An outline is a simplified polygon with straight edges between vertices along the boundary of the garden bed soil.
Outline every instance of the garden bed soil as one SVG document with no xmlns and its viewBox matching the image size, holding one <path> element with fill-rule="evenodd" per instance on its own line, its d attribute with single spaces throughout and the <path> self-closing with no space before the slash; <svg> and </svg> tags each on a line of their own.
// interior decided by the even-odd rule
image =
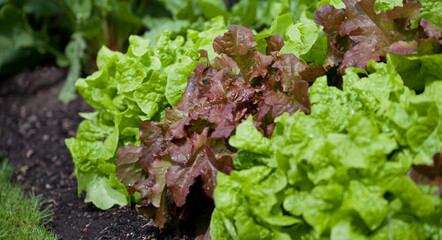
<svg viewBox="0 0 442 240">
<path fill-rule="evenodd" d="M 99 210 L 90 203 L 84 203 L 84 193 L 80 197 L 77 193 L 77 186 L 72 159 L 64 143 L 64 138 L 75 137 L 77 128 L 82 119 L 77 112 L 89 112 L 94 110 L 80 97 L 68 104 L 63 104 L 57 100 L 57 95 L 63 84 L 67 71 L 53 66 L 45 66 L 23 72 L 7 79 L 0 79 L 0 154 L 7 158 L 11 164 L 17 168 L 12 179 L 22 185 L 26 192 L 33 192 L 41 197 L 41 209 L 49 208 L 53 219 L 46 225 L 61 239 L 192 239 L 188 236 L 179 236 L 174 233 L 160 230 L 150 225 L 151 221 L 137 214 L 133 206 L 115 207 L 107 211 Z"/>
</svg>

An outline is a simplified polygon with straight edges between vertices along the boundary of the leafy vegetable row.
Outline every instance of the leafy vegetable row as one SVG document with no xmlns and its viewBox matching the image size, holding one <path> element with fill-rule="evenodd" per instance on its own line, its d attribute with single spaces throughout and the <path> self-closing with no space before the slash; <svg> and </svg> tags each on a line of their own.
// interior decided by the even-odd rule
<svg viewBox="0 0 442 240">
<path fill-rule="evenodd" d="M 274 125 L 273 119 L 284 112 L 291 114 L 300 108 L 295 105 L 307 101 L 306 95 L 300 96 L 300 89 L 307 89 L 307 82 L 300 79 L 314 80 L 317 76 L 325 73 L 325 67 L 306 66 L 292 54 L 278 54 L 278 50 L 284 45 L 282 37 L 278 35 L 267 38 L 267 51 L 274 59 L 253 49 L 258 45 L 252 39 L 252 32 L 237 26 L 231 26 L 231 30 L 222 37 L 216 38 L 213 45 L 215 50 L 223 58 L 214 58 L 216 72 L 210 67 L 203 69 L 203 64 L 194 70 L 195 74 L 189 78 L 188 87 L 179 105 L 166 113 L 166 120 L 160 123 L 149 121 L 140 124 L 142 147 L 130 146 L 120 149 L 117 161 L 117 176 L 129 186 L 132 192 L 139 191 L 144 204 L 139 205 L 139 211 L 155 218 L 155 224 L 161 227 L 168 221 L 182 215 L 192 215 L 192 200 L 188 201 L 191 185 L 198 185 L 210 199 L 216 183 L 215 177 L 218 171 L 229 174 L 232 169 L 231 158 L 236 155 L 233 147 L 225 142 L 234 131 L 236 124 L 231 120 L 240 121 L 245 117 L 252 115 L 254 120 L 253 124 L 266 136 L 272 135 Z M 236 158 L 236 169 L 256 163 L 254 154 L 262 154 L 268 142 L 256 142 L 258 138 L 251 134 L 242 134 L 244 143 L 254 143 L 252 152 L 241 152 Z M 309 114 L 309 103 L 300 105 Z M 233 138 L 229 142 L 236 148 L 237 138 Z M 278 89 L 291 95 L 292 99 L 285 94 L 278 94 Z M 169 193 L 174 201 L 166 200 Z M 427 155 L 436 152 L 433 148 Z M 286 219 L 289 225 L 295 223 Z M 252 230 L 258 237 L 259 232 Z M 237 206 L 228 206 L 230 210 Z M 226 229 L 219 230 L 224 234 Z M 426 41 L 434 41 L 429 37 Z M 194 193 L 197 197 L 202 194 Z M 264 87 L 264 94 L 260 94 Z M 250 85 L 255 88 L 250 90 Z M 212 210 L 209 206 L 208 211 Z"/>
<path fill-rule="evenodd" d="M 409 236 L 413 239 L 428 239 L 440 237 L 441 218 L 440 197 L 431 195 L 436 192 L 440 195 L 440 154 L 442 146 L 441 111 L 441 35 L 440 26 L 433 24 L 435 12 L 429 11 L 419 16 L 420 4 L 410 1 L 384 5 L 372 0 L 331 1 L 334 6 L 320 2 L 313 19 L 301 14 L 300 21 L 294 24 L 289 14 L 278 16 L 270 27 L 256 34 L 242 26 L 232 25 L 227 33 L 222 18 L 217 18 L 202 33 L 190 31 L 185 42 L 179 37 L 173 41 L 164 33 L 151 48 L 150 41 L 131 36 L 131 45 L 126 55 L 106 49 L 101 50 L 97 61 L 100 71 L 76 83 L 79 91 L 98 112 L 82 115 L 89 119 L 80 124 L 77 138 L 66 141 L 74 159 L 80 191 L 87 190 L 87 200 L 104 209 L 130 201 L 127 191 L 135 197 L 138 212 L 153 218 L 156 226 L 196 225 L 196 232 L 217 239 L 356 239 L 381 239 Z M 213 210 L 213 197 L 216 202 L 209 232 L 207 224 Z M 437 188 L 418 186 L 411 180 Z M 115 166 L 115 152 L 118 146 L 118 155 Z"/>
</svg>

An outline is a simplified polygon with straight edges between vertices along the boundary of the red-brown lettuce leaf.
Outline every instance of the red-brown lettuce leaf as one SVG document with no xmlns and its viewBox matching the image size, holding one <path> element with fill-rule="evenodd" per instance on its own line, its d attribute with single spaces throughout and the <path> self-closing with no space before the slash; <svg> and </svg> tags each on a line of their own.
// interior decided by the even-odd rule
<svg viewBox="0 0 442 240">
<path fill-rule="evenodd" d="M 118 167 L 116 171 L 116 175 L 120 181 L 124 184 L 129 187 L 128 190 L 131 195 L 135 192 L 134 186 L 139 183 L 143 181 L 147 176 L 145 172 L 139 166 L 139 155 L 142 148 L 132 145 L 128 145 L 126 146 L 120 147 L 117 151 L 118 158 L 119 160 L 117 165 Z"/>
<path fill-rule="evenodd" d="M 338 66 L 341 74 L 344 74 L 346 68 L 351 66 L 364 69 L 370 60 L 379 61 L 385 59 L 386 54 L 390 52 L 398 54 L 423 54 L 434 53 L 440 51 L 440 47 L 441 31 L 438 32 L 436 27 L 424 19 L 419 20 L 418 28 L 410 29 L 410 20 L 414 19 L 418 16 L 420 9 L 420 4 L 414 1 L 404 0 L 403 5 L 387 11 L 382 11 L 377 15 L 374 8 L 375 0 L 343 0 L 347 9 L 337 9 L 330 5 L 322 5 L 316 10 L 314 15 L 316 23 L 324 27 L 324 32 L 328 38 L 328 52 L 323 66 L 327 69 Z"/>
<path fill-rule="evenodd" d="M 442 153 L 436 153 L 433 157 L 433 164 L 429 166 L 427 165 L 415 165 L 409 170 L 409 175 L 412 180 L 418 184 L 423 185 L 437 186 L 439 189 L 435 194 L 442 196 Z"/>
<path fill-rule="evenodd" d="M 252 31 L 242 26 L 238 25 L 232 25 L 229 27 L 230 31 L 226 32 L 223 36 L 219 36 L 214 40 L 213 47 L 216 53 L 220 54 L 223 53 L 230 56 L 232 58 L 237 62 L 241 62 L 243 60 L 248 56 L 251 51 L 256 50 L 257 44 L 253 37 L 254 35 Z"/>
</svg>

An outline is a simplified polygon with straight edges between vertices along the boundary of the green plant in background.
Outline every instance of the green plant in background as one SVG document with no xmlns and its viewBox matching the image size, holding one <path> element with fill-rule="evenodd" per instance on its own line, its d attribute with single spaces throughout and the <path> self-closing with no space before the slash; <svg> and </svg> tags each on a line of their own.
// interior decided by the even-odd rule
<svg viewBox="0 0 442 240">
<path fill-rule="evenodd" d="M 36 60 L 41 60 L 50 55 L 55 56 L 58 66 L 70 66 L 66 82 L 59 95 L 59 99 L 64 102 L 68 102 L 76 98 L 74 83 L 82 74 L 92 69 L 91 62 L 102 44 L 116 50 L 124 48 L 130 33 L 139 33 L 143 26 L 139 16 L 143 11 L 142 1 L 121 1 L 117 0 L 95 1 L 52 0 L 46 1 L 24 0 L 22 1 L 3 1 L 0 5 L 0 48 L 1 70 L 4 75 L 39 62 L 22 62 L 22 59 L 28 57 L 33 58 L 37 56 Z M 12 70 L 9 66 L 13 66 Z"/>
<path fill-rule="evenodd" d="M 36 64 L 49 54 L 56 57 L 60 65 L 66 66 L 68 63 L 60 45 L 61 41 L 65 41 L 68 39 L 60 39 L 56 41 L 50 37 L 49 31 L 52 31 L 54 26 L 49 23 L 50 17 L 58 13 L 61 9 L 51 1 L 44 2 L 47 4 L 39 5 L 32 1 L 26 2 L 20 1 L 0 1 L 0 61 L 1 65 L 0 74 L 8 74 L 16 72 L 29 65 Z M 27 17 L 31 12 L 35 14 L 31 16 Z M 60 32 L 60 37 L 64 37 L 62 32 Z"/>
<path fill-rule="evenodd" d="M 13 172 L 13 168 L 8 164 L 6 160 L 2 159 L 0 163 L 0 239 L 58 239 L 55 235 L 42 226 L 50 220 L 50 215 L 47 209 L 39 212 L 39 198 L 31 193 L 31 196 L 26 196 L 18 186 L 9 182 Z"/>
<path fill-rule="evenodd" d="M 70 69 L 65 83 L 59 95 L 59 99 L 64 102 L 72 101 L 76 96 L 74 84 L 77 79 L 82 75 L 84 63 L 90 64 L 99 48 L 103 45 L 115 50 L 119 50 L 124 49 L 129 35 L 135 33 L 139 33 L 143 26 L 139 15 L 143 12 L 143 8 L 142 1 L 123 1 L 115 0 L 97 1 L 87 0 L 83 1 L 65 0 L 59 3 L 62 6 L 63 12 L 68 14 L 69 19 L 73 26 L 71 38 L 65 49 L 65 54 L 69 61 Z"/>
<path fill-rule="evenodd" d="M 55 58 L 58 65 L 64 67 L 69 66 L 69 72 L 64 86 L 59 95 L 59 99 L 64 102 L 68 102 L 76 98 L 74 82 L 85 73 L 90 73 L 94 68 L 93 63 L 99 48 L 104 45 L 113 50 L 125 50 L 128 45 L 128 38 L 130 34 L 137 34 L 145 32 L 143 38 L 148 38 L 155 44 L 156 37 L 167 30 L 172 38 L 181 35 L 185 36 L 189 29 L 200 31 L 204 30 L 205 23 L 210 19 L 219 15 L 223 16 L 228 24 L 241 24 L 258 29 L 266 26 L 276 17 L 291 10 L 296 10 L 296 15 L 306 8 L 312 10 L 313 3 L 309 0 L 301 4 L 294 0 L 274 0 L 270 1 L 256 0 L 243 0 L 231 7 L 221 0 L 173 0 L 169 1 L 159 0 L 152 1 L 134 0 L 126 1 L 120 0 L 86 1 L 64 0 L 21 0 L 17 1 L 3 0 L 0 4 L 0 74 L 5 75 L 15 73 L 29 66 L 36 65 L 48 59 Z"/>
<path fill-rule="evenodd" d="M 164 0 L 164 6 L 170 12 L 172 17 L 158 17 L 150 15 L 143 16 L 143 22 L 151 31 L 145 32 L 144 37 L 149 39 L 153 42 L 156 36 L 164 31 L 169 31 L 172 37 L 175 37 L 177 33 L 185 36 L 187 29 L 192 29 L 201 30 L 207 20 L 219 16 L 223 16 L 227 25 L 236 24 L 243 25 L 255 30 L 259 31 L 271 24 L 274 19 L 289 12 L 293 20 L 297 20 L 304 16 L 311 16 L 316 8 L 316 1 L 302 0 L 241 0 L 237 1 L 205 0 Z"/>
<path fill-rule="evenodd" d="M 58 98 L 64 102 L 69 102 L 76 97 L 74 83 L 84 72 L 89 73 L 94 67 L 92 63 L 95 59 L 97 51 L 104 45 L 113 50 L 123 50 L 127 48 L 129 35 L 140 33 L 145 30 L 149 30 L 157 25 L 151 22 L 159 23 L 163 19 L 171 20 L 172 16 L 168 9 L 174 9 L 162 1 L 147 1 L 133 0 L 129 1 L 115 0 L 96 1 L 54 0 L 45 1 L 33 0 L 11 1 L 0 1 L 0 74 L 9 74 L 19 71 L 25 67 L 35 65 L 51 56 L 55 57 L 58 65 L 70 67 L 66 82 Z M 192 28 L 204 30 L 204 22 L 209 18 L 203 18 L 196 13 L 189 13 L 189 16 L 183 15 L 188 23 L 177 31 L 170 28 L 169 32 L 175 37 L 177 33 L 186 33 L 187 29 Z M 150 35 L 152 42 L 163 30 L 159 31 L 153 30 Z M 194 17 L 200 18 L 199 24 L 195 25 L 190 24 Z M 191 8 L 191 11 L 198 11 L 198 9 Z M 223 3 L 219 0 L 214 2 Z"/>
</svg>

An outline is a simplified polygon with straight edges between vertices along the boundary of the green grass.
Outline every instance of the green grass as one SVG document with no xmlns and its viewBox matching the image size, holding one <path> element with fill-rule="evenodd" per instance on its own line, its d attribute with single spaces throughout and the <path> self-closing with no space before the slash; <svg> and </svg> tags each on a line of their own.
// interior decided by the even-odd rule
<svg viewBox="0 0 442 240">
<path fill-rule="evenodd" d="M 0 239 L 56 239 L 58 238 L 43 225 L 50 220 L 50 215 L 47 209 L 43 211 L 39 211 L 39 198 L 33 194 L 27 197 L 17 184 L 10 183 L 10 178 L 13 172 L 13 168 L 7 164 L 7 161 L 0 158 L 1 163 L 0 164 Z"/>
</svg>

